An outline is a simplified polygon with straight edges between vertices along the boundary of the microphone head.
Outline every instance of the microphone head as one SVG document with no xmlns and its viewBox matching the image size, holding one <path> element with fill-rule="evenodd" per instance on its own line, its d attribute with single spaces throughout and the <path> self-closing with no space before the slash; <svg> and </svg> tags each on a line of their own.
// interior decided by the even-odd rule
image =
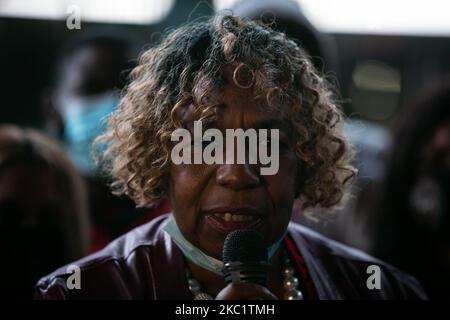
<svg viewBox="0 0 450 320">
<path fill-rule="evenodd" d="M 232 262 L 244 262 L 248 263 L 257 262 L 268 262 L 268 254 L 265 240 L 259 232 L 249 229 L 243 229 L 234 231 L 227 235 L 224 243 L 223 252 L 223 263 L 226 264 Z"/>
</svg>

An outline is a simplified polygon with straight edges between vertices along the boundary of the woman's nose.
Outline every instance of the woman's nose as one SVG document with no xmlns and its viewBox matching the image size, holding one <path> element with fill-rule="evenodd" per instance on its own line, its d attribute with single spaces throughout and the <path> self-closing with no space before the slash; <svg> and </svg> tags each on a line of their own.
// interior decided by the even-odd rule
<svg viewBox="0 0 450 320">
<path fill-rule="evenodd" d="M 234 189 L 240 189 L 253 188 L 257 186 L 261 183 L 259 176 L 254 172 L 248 164 L 223 164 L 217 169 L 216 174 L 216 180 L 219 185 L 227 187 Z"/>
</svg>

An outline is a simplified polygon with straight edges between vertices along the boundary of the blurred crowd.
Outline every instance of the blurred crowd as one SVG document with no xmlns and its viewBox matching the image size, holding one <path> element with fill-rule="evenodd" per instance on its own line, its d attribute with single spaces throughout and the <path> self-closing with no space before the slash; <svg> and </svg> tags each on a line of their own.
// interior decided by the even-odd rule
<svg viewBox="0 0 450 320">
<path fill-rule="evenodd" d="M 86 33 L 63 46 L 56 62 L 52 88 L 46 92 L 42 108 L 45 120 L 42 131 L 5 124 L 0 125 L 0 235 L 4 253 L 2 258 L 13 263 L 0 264 L 2 274 L 21 275 L 8 278 L 16 283 L 7 287 L 16 288 L 17 292 L 1 292 L 9 297 L 32 298 L 34 284 L 38 278 L 71 261 L 100 249 L 110 241 L 134 227 L 170 210 L 166 200 L 149 208 L 137 208 L 130 200 L 112 195 L 100 167 L 92 157 L 92 142 L 103 130 L 108 116 L 117 106 L 121 89 L 126 85 L 127 77 L 137 57 L 130 40 L 113 34 L 92 34 Z M 421 281 L 431 298 L 450 298 L 446 289 L 450 282 L 450 84 L 435 89 L 418 92 L 412 100 L 404 102 L 389 129 L 361 120 L 347 119 L 346 132 L 355 149 L 355 164 L 359 170 L 352 197 L 335 214 L 323 213 L 323 220 L 302 211 L 300 202 L 296 207 L 293 218 L 338 240 L 360 248 L 414 275 Z M 292 1 L 246 1 L 234 7 L 234 14 L 262 20 L 298 40 L 311 56 L 318 69 L 326 72 L 340 67 L 335 65 L 333 43 L 312 26 Z"/>
</svg>

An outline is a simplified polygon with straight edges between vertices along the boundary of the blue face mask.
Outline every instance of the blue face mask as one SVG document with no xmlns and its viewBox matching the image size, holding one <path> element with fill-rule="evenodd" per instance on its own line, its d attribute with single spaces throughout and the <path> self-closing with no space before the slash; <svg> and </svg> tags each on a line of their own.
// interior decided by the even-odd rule
<svg viewBox="0 0 450 320">
<path fill-rule="evenodd" d="M 175 221 L 172 215 L 171 215 L 167 224 L 163 229 L 170 235 L 172 239 L 179 248 L 183 252 L 184 256 L 190 260 L 197 265 L 212 272 L 222 276 L 224 275 L 222 271 L 223 267 L 223 262 L 207 255 L 188 241 L 182 234 Z M 277 250 L 281 244 L 287 232 L 286 230 L 282 237 L 275 243 L 268 248 L 268 259 L 270 260 Z"/>
<path fill-rule="evenodd" d="M 96 169 L 92 160 L 91 153 L 92 143 L 94 139 L 105 131 L 108 116 L 114 111 L 118 103 L 118 96 L 112 92 L 108 92 L 92 96 L 83 97 L 77 98 L 62 98 L 60 102 L 60 110 L 65 126 L 64 136 L 69 152 L 71 158 L 79 169 L 84 173 L 90 175 L 94 174 Z"/>
</svg>

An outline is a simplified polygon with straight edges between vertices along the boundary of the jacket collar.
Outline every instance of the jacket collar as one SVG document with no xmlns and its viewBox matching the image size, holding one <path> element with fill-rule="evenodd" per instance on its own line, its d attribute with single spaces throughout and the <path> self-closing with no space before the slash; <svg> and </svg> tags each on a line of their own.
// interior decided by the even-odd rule
<svg viewBox="0 0 450 320">
<path fill-rule="evenodd" d="M 333 280 L 330 278 L 325 266 L 321 263 L 321 259 L 318 255 L 317 248 L 314 247 L 314 243 L 305 238 L 304 233 L 306 229 L 298 224 L 290 223 L 288 227 L 288 232 L 292 239 L 305 264 L 316 290 L 319 300 L 338 300 L 343 299 Z"/>
<path fill-rule="evenodd" d="M 155 246 L 155 253 L 150 256 L 152 269 L 154 299 L 188 300 L 192 299 L 192 295 L 188 287 L 185 272 L 185 263 L 183 255 L 171 238 L 163 229 L 169 220 L 165 219 L 161 224 L 156 235 L 157 239 Z"/>
</svg>

